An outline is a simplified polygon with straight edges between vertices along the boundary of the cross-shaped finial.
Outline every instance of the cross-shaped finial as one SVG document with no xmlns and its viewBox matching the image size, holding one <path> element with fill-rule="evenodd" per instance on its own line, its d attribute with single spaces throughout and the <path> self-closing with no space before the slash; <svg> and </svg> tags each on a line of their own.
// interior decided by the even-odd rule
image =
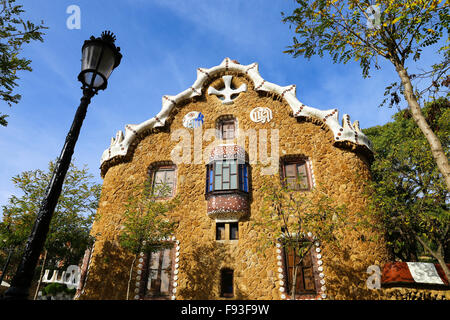
<svg viewBox="0 0 450 320">
<path fill-rule="evenodd" d="M 232 104 L 234 99 L 236 99 L 239 94 L 239 93 L 247 91 L 247 87 L 245 83 L 241 85 L 238 89 L 233 89 L 231 88 L 231 84 L 232 76 L 228 75 L 221 78 L 223 79 L 225 86 L 225 88 L 218 90 L 211 86 L 208 89 L 208 93 L 209 95 L 213 94 L 218 96 L 222 100 L 222 104 Z"/>
</svg>

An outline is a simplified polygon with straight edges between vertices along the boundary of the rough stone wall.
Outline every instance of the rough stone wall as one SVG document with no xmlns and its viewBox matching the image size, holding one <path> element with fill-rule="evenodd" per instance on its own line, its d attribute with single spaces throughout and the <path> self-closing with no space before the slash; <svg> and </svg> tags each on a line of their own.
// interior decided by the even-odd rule
<svg viewBox="0 0 450 320">
<path fill-rule="evenodd" d="M 216 96 L 205 94 L 207 87 L 203 88 L 204 95 L 180 107 L 170 125 L 170 130 L 149 134 L 140 141 L 127 161 L 111 166 L 106 172 L 97 217 L 91 233 L 97 237 L 84 294 L 80 299 L 125 299 L 130 265 L 133 258 L 121 249 L 118 240 L 125 204 L 136 186 L 143 184 L 148 177 L 148 167 L 154 162 L 171 160 L 171 151 L 179 141 L 171 141 L 171 132 L 182 127 L 182 117 L 190 111 L 199 111 L 205 116 L 203 128 L 215 128 L 218 116 L 232 114 L 237 118 L 239 130 L 267 129 L 270 142 L 270 129 L 279 129 L 279 149 L 280 157 L 287 155 L 303 155 L 309 158 L 312 164 L 316 185 L 322 185 L 330 196 L 339 204 L 347 204 L 350 216 L 363 209 L 367 203 L 362 191 L 363 185 L 370 177 L 367 161 L 362 155 L 333 145 L 334 139 L 327 127 L 316 121 L 300 121 L 290 115 L 290 107 L 281 99 L 254 91 L 253 83 L 243 75 L 234 76 L 233 82 L 236 88 L 242 83 L 247 83 L 248 91 L 241 93 L 232 105 L 223 105 Z M 234 270 L 234 299 L 281 299 L 276 248 L 270 248 L 262 252 L 256 238 L 267 235 L 266 231 L 252 227 L 252 221 L 258 218 L 262 200 L 260 189 L 262 184 L 261 163 L 251 164 L 251 192 L 250 215 L 239 222 L 239 241 L 215 241 L 215 221 L 208 217 L 205 196 L 205 162 L 199 164 L 178 164 L 177 169 L 177 181 L 176 192 L 180 200 L 178 207 L 171 214 L 171 218 L 180 222 L 175 235 L 180 242 L 180 257 L 176 299 L 220 299 L 220 270 L 224 267 Z M 348 243 L 338 252 L 327 248 L 326 243 L 322 252 L 327 298 L 344 299 L 373 298 L 374 292 L 365 288 L 366 270 L 370 264 L 382 264 L 387 258 L 383 239 L 376 242 L 362 240 L 355 234 L 348 234 Z M 273 119 L 268 123 L 255 123 L 250 120 L 250 111 L 257 106 L 268 107 L 273 111 Z M 137 273 L 135 268 L 132 275 L 131 298 L 135 295 Z M 212 83 L 217 86 L 221 82 L 219 78 Z M 245 149 L 249 152 L 249 142 L 247 138 Z M 203 150 L 211 143 L 203 142 Z M 279 179 L 279 175 L 274 175 L 272 179 Z"/>
</svg>

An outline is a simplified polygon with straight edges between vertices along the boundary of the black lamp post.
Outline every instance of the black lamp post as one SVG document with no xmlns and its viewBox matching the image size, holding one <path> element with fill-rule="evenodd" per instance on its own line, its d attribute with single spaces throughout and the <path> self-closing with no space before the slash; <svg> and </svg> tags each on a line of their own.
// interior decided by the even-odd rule
<svg viewBox="0 0 450 320">
<path fill-rule="evenodd" d="M 82 69 L 77 79 L 82 82 L 83 95 L 72 124 L 57 162 L 50 182 L 47 188 L 45 196 L 42 202 L 30 236 L 28 239 L 20 264 L 12 281 L 11 286 L 5 293 L 5 299 L 12 300 L 27 299 L 30 287 L 39 256 L 44 246 L 53 213 L 62 189 L 63 182 L 71 161 L 77 139 L 91 99 L 100 90 L 106 89 L 107 85 L 107 81 L 112 72 L 120 63 L 122 56 L 120 52 L 120 48 L 115 46 L 115 36 L 109 30 L 102 33 L 100 38 L 91 37 L 90 40 L 86 40 L 82 48 Z"/>
</svg>

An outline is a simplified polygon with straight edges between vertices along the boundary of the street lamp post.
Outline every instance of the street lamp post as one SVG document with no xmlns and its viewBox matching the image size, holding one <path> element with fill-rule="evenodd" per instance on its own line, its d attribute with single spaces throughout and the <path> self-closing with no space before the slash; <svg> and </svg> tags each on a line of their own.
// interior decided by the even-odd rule
<svg viewBox="0 0 450 320">
<path fill-rule="evenodd" d="M 71 161 L 77 139 L 91 99 L 98 91 L 106 89 L 107 85 L 107 81 L 112 72 L 120 63 L 122 56 L 120 52 L 120 48 L 115 46 L 115 37 L 110 31 L 104 31 L 100 38 L 91 37 L 90 40 L 86 40 L 82 48 L 82 69 L 77 79 L 82 82 L 83 95 L 64 145 L 55 167 L 52 177 L 48 186 L 31 233 L 28 239 L 20 264 L 12 280 L 11 287 L 5 292 L 5 299 L 12 300 L 20 300 L 28 298 L 29 290 L 37 263 L 40 254 L 44 246 L 53 213 L 62 189 L 63 182 Z"/>
</svg>

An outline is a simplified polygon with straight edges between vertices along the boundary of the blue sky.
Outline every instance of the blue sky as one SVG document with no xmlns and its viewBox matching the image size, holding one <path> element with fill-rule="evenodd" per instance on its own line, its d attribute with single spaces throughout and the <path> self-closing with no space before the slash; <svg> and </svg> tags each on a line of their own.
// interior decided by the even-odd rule
<svg viewBox="0 0 450 320">
<path fill-rule="evenodd" d="M 23 96 L 19 104 L 9 108 L 6 103 L 0 101 L 0 112 L 10 114 L 8 128 L 0 127 L 0 149 L 4 155 L 0 161 L 0 206 L 6 204 L 11 194 L 20 194 L 11 181 L 11 177 L 27 170 L 46 169 L 49 161 L 55 159 L 59 154 L 72 121 L 81 96 L 80 83 L 76 80 L 80 70 L 81 46 L 91 35 L 99 36 L 104 29 L 113 31 L 123 54 L 121 65 L 113 72 L 107 88 L 92 99 L 74 154 L 77 165 L 87 164 L 96 181 L 101 183 L 99 167 L 102 153 L 109 145 L 111 138 L 127 124 L 138 124 L 156 115 L 161 107 L 161 99 L 164 94 L 175 95 L 191 86 L 195 80 L 197 67 L 209 68 L 220 64 L 225 57 L 237 60 L 242 64 L 258 63 L 261 76 L 268 81 L 283 86 L 295 84 L 297 88 L 297 98 L 306 105 L 320 109 L 339 108 L 340 119 L 345 112 L 350 115 L 352 121 L 359 120 L 362 128 L 385 124 L 396 110 L 377 107 L 383 98 L 384 88 L 397 79 L 394 68 L 388 64 L 382 64 L 382 70 L 373 70 L 369 79 L 362 79 L 360 64 L 352 63 L 345 65 L 333 64 L 328 56 L 307 60 L 302 57 L 295 59 L 283 52 L 291 42 L 295 32 L 281 22 L 281 12 L 291 13 L 296 3 L 292 0 L 69 0 L 47 0 L 31 1 L 19 0 L 26 11 L 25 16 L 35 22 L 42 20 L 48 28 L 43 43 L 37 42 L 24 47 L 23 56 L 32 60 L 33 72 L 21 72 L 17 92 Z M 70 15 L 65 11 L 72 4 L 81 8 L 81 29 L 68 29 L 65 24 Z M 437 59 L 431 52 L 420 61 L 424 65 Z"/>
</svg>

